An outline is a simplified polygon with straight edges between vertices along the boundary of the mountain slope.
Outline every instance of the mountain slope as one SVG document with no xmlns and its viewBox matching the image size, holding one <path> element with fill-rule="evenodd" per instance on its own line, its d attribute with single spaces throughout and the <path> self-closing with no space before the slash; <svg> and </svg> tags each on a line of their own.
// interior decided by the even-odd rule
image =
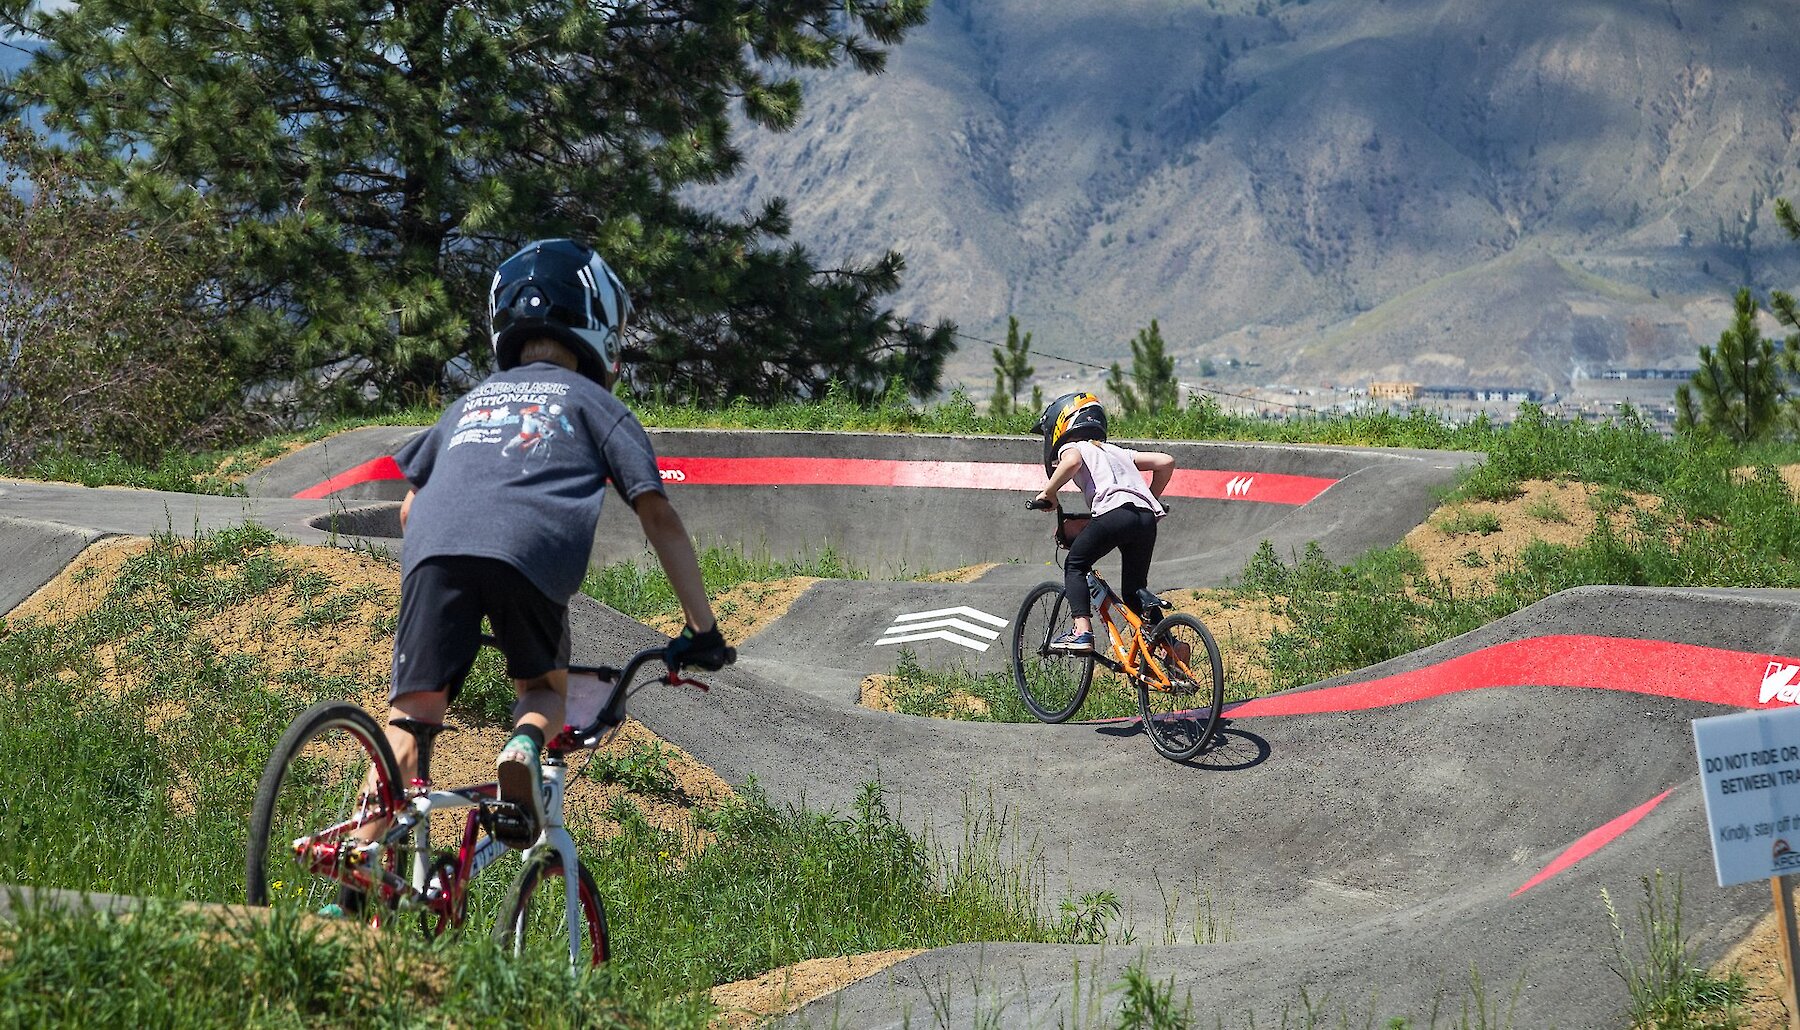
<svg viewBox="0 0 1800 1030">
<path fill-rule="evenodd" d="M 910 261 L 902 312 L 959 319 L 970 332 L 990 336 L 1015 312 L 1045 350 L 1103 362 L 1126 357 L 1132 332 L 1157 317 L 1177 353 L 1253 357 L 1271 371 L 1309 375 L 1327 350 L 1339 375 L 1394 374 L 1442 381 L 1438 366 L 1409 357 L 1420 332 L 1365 341 L 1358 316 L 1431 282 L 1523 253 L 1584 270 L 1547 296 L 1500 289 L 1482 276 L 1445 279 L 1437 313 L 1491 357 L 1462 371 L 1473 380 L 1557 384 L 1586 354 L 1681 365 L 1723 325 L 1690 324 L 1690 302 L 1726 295 L 1740 281 L 1791 287 L 1800 277 L 1800 252 L 1768 224 L 1768 199 L 1797 191 L 1800 72 L 1781 40 L 1800 37 L 1800 6 L 1770 0 L 1719 5 L 1697 0 L 1596 0 L 1554 5 L 1486 0 L 1315 0 L 1285 4 L 1178 0 L 937 0 L 932 21 L 893 53 L 888 75 L 872 79 L 841 71 L 816 76 L 802 123 L 789 134 L 745 133 L 746 172 L 705 199 L 727 209 L 789 195 L 798 238 L 829 259 L 900 249 Z M 953 377 L 986 384 L 988 349 L 971 344 L 952 366 Z"/>
</svg>

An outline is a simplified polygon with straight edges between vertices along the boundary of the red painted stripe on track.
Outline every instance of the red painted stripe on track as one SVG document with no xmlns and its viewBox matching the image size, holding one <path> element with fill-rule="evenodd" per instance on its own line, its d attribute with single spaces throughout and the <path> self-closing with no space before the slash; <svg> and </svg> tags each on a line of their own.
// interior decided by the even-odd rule
<svg viewBox="0 0 1800 1030">
<path fill-rule="evenodd" d="M 1793 704 L 1800 700 L 1800 686 L 1786 687 L 1790 680 L 1800 680 L 1800 658 L 1787 658 L 1662 641 L 1582 635 L 1550 635 L 1497 644 L 1412 671 L 1361 682 L 1247 700 L 1225 707 L 1228 718 L 1244 718 L 1335 713 L 1386 707 L 1465 691 L 1513 686 L 1551 686 L 1600 689 L 1647 694 L 1751 709 Z M 1095 724 L 1136 722 L 1137 716 L 1091 721 Z M 1763 698 L 1765 683 L 1771 696 Z"/>
<path fill-rule="evenodd" d="M 400 479 L 404 478 L 392 456 L 381 456 L 331 477 L 293 495 L 294 499 L 318 499 L 355 485 L 367 482 Z"/>
<path fill-rule="evenodd" d="M 718 486 L 789 485 L 860 486 L 995 490 L 1033 492 L 1041 489 L 1045 478 L 1040 465 L 965 461 L 909 461 L 876 459 L 768 457 L 665 457 L 658 461 L 665 483 Z M 1276 474 L 1202 470 L 1176 470 L 1164 495 L 1173 497 L 1246 501 L 1293 505 L 1308 503 L 1338 481 L 1334 479 Z M 334 476 L 293 495 L 299 499 L 316 499 L 363 482 L 404 478 L 390 457 L 381 457 Z"/>
<path fill-rule="evenodd" d="M 1542 685 L 1615 690 L 1748 708 L 1765 707 L 1760 691 L 1766 678 L 1788 665 L 1800 665 L 1800 660 L 1661 641 L 1579 635 L 1561 635 L 1530 638 L 1490 646 L 1425 668 L 1369 681 L 1249 700 L 1227 710 L 1232 718 L 1350 711 L 1395 705 L 1456 692 L 1506 686 Z"/>
<path fill-rule="evenodd" d="M 660 463 L 666 481 L 697 485 L 830 485 L 1031 491 L 1041 489 L 1045 478 L 1040 465 L 1031 464 L 960 461 L 906 461 L 881 459 L 768 457 L 757 458 L 665 457 Z M 1338 481 L 1327 478 L 1261 473 L 1201 470 L 1176 470 L 1165 493 L 1174 497 L 1255 501 L 1294 505 L 1306 504 Z"/>
<path fill-rule="evenodd" d="M 1596 852 L 1639 822 L 1671 794 L 1674 788 L 1670 788 L 1651 800 L 1585 834 L 1508 897 L 1515 897 L 1551 878 Z"/>
</svg>

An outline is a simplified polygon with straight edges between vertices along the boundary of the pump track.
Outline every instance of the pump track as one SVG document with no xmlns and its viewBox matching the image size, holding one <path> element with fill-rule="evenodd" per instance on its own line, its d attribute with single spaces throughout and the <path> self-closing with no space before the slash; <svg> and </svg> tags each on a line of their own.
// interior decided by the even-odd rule
<svg viewBox="0 0 1800 1030">
<path fill-rule="evenodd" d="M 847 810 L 863 783 L 878 779 L 909 827 L 948 843 L 985 824 L 1042 861 L 1049 895 L 1113 891 L 1131 942 L 1086 946 L 978 942 L 924 952 L 788 1016 L 793 1025 L 1076 1026 L 1107 1019 L 1127 967 L 1168 982 L 1205 1026 L 1381 1025 L 1452 1025 L 1481 1004 L 1499 1026 L 1622 1027 L 1628 999 L 1602 891 L 1631 918 L 1646 876 L 1682 883 L 1685 930 L 1700 960 L 1716 960 L 1770 908 L 1767 889 L 1716 886 L 1689 720 L 1792 702 L 1765 688 L 1800 671 L 1800 592 L 1595 588 L 1566 591 L 1476 631 L 1373 667 L 1229 708 L 1222 744 L 1184 765 L 1158 758 L 1133 723 L 981 724 L 909 717 L 859 707 L 857 687 L 866 674 L 891 671 L 902 645 L 923 665 L 1002 671 L 1008 622 L 1029 585 L 1054 576 L 1045 518 L 1021 506 L 1043 481 L 1037 443 L 1019 438 L 653 430 L 668 492 L 696 539 L 792 558 L 827 546 L 879 576 L 998 562 L 972 583 L 824 580 L 742 645 L 739 664 L 713 676 L 713 692 L 644 691 L 633 714 L 736 784 L 753 777 L 774 801 Z M 1158 589 L 1222 585 L 1266 539 L 1285 558 L 1314 543 L 1336 562 L 1399 541 L 1476 454 L 1341 447 L 1159 443 L 1179 460 L 1150 585 Z M 364 428 L 311 445 L 250 476 L 242 499 L 0 480 L 0 613 L 13 607 L 103 535 L 208 530 L 252 519 L 305 543 L 357 542 L 398 548 L 397 502 L 405 490 L 388 456 L 417 429 Z M 574 616 L 576 659 L 603 663 L 656 640 L 654 632 L 578 595 Z M 612 498 L 599 526 L 596 563 L 640 557 L 644 541 L 626 506 Z"/>
</svg>

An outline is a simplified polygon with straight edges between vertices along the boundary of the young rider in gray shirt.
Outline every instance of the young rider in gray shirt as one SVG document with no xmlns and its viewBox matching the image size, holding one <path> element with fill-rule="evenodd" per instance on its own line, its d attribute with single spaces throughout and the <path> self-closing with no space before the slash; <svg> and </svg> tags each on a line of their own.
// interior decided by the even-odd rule
<svg viewBox="0 0 1800 1030">
<path fill-rule="evenodd" d="M 652 445 L 636 417 L 608 391 L 620 372 L 620 345 L 631 306 L 622 284 L 599 256 L 573 240 L 549 240 L 532 243 L 500 265 L 490 293 L 490 315 L 497 372 L 451 406 L 432 429 L 409 442 L 394 458 L 413 488 L 402 505 L 403 547 L 402 593 L 393 664 L 390 717 L 440 723 L 479 651 L 480 620 L 488 618 L 518 693 L 514 733 L 496 761 L 501 800 L 518 806 L 527 818 L 502 842 L 527 847 L 542 822 L 540 752 L 563 728 L 570 647 L 567 604 L 585 574 L 607 483 L 632 506 L 684 609 L 687 626 L 664 653 L 671 664 L 717 669 L 731 659 L 706 597 L 690 538 L 664 493 Z M 387 734 L 407 779 L 417 765 L 412 735 L 391 726 Z"/>
</svg>

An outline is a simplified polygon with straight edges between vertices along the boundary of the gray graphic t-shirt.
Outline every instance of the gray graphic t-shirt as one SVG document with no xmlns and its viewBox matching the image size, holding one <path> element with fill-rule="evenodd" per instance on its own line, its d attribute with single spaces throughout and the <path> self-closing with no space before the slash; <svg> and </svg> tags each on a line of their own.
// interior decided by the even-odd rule
<svg viewBox="0 0 1800 1030">
<path fill-rule="evenodd" d="M 417 492 L 403 539 L 403 576 L 426 558 L 441 556 L 487 557 L 509 562 L 552 600 L 565 602 L 579 587 L 586 570 L 608 480 L 628 502 L 648 491 L 663 491 L 654 451 L 639 421 L 621 402 L 584 375 L 539 361 L 492 375 L 447 409 L 433 428 L 408 442 L 393 458 Z"/>
</svg>

